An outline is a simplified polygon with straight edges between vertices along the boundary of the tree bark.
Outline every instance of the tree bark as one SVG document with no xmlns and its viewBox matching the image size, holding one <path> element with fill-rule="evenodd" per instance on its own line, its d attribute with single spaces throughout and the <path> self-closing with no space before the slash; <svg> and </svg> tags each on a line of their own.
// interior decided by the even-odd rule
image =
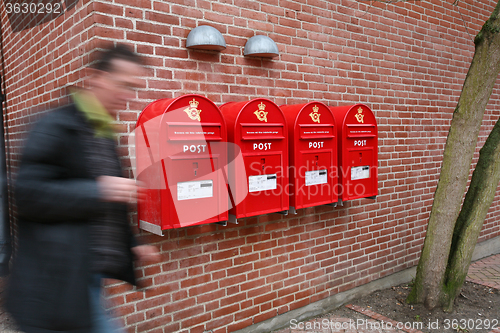
<svg viewBox="0 0 500 333">
<path fill-rule="evenodd" d="M 414 284 L 407 301 L 411 303 L 423 303 L 429 309 L 444 305 L 449 298 L 445 286 L 445 274 L 449 259 L 454 229 L 467 183 L 471 163 L 484 112 L 500 69 L 500 5 L 500 0 L 489 19 L 475 38 L 475 53 L 465 80 L 457 106 L 454 112 L 445 148 L 440 175 L 434 198 L 421 257 L 417 269 L 417 273 Z"/>
<path fill-rule="evenodd" d="M 450 258 L 445 276 L 445 291 L 447 295 L 444 306 L 444 310 L 448 312 L 452 311 L 455 299 L 459 294 L 466 277 L 474 249 L 484 221 L 495 195 L 496 189 L 500 181 L 500 122 L 498 120 L 480 152 L 480 156 L 472 177 L 470 186 L 465 198 L 463 206 L 456 223 L 451 246 Z"/>
</svg>

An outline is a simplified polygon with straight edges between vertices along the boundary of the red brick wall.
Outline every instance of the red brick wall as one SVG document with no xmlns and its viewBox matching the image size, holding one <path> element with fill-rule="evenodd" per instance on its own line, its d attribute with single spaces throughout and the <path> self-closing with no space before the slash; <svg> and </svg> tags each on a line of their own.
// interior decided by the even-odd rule
<svg viewBox="0 0 500 333">
<path fill-rule="evenodd" d="M 63 5 L 59 10 L 64 15 L 43 17 L 28 13 L 13 13 L 13 6 L 11 14 L 7 13 L 6 3 L 22 3 L 18 1 L 3 1 L 0 5 L 1 13 L 3 57 L 2 79 L 7 97 L 6 107 L 7 117 L 6 128 L 8 136 L 7 147 L 11 166 L 15 166 L 18 159 L 23 138 L 30 125 L 39 113 L 65 102 L 67 93 L 66 88 L 69 84 L 82 82 L 84 64 L 89 63 L 89 56 L 95 47 L 91 39 L 94 34 L 93 27 L 94 15 L 88 1 L 76 0 L 67 0 L 68 6 L 68 12 Z M 44 6 L 35 10 L 49 10 Z M 57 1 L 42 1 L 46 4 Z"/>
<path fill-rule="evenodd" d="M 348 0 L 253 1 L 241 0 L 224 1 L 176 0 L 167 2 L 146 0 L 80 1 L 69 12 L 54 20 L 20 31 L 11 26 L 2 6 L 3 50 L 6 82 L 10 163 L 15 166 L 26 125 L 43 109 L 64 101 L 65 87 L 70 84 L 82 84 L 82 66 L 91 61 L 94 48 L 115 41 L 127 42 L 148 59 L 143 88 L 137 92 L 137 99 L 120 113 L 122 154 L 127 155 L 127 135 L 132 129 L 140 111 L 154 99 L 193 93 L 205 95 L 218 104 L 260 97 L 270 98 L 280 105 L 318 100 L 332 106 L 363 102 L 374 110 L 379 124 L 379 195 L 376 200 L 355 200 L 337 208 L 323 206 L 305 209 L 290 217 L 273 214 L 241 220 L 239 225 L 205 225 L 168 231 L 163 238 L 143 233 L 143 240 L 157 245 L 162 249 L 163 263 L 142 268 L 140 272 L 144 281 L 155 286 L 146 292 L 132 292 L 124 284 L 113 284 L 108 288 L 121 320 L 134 332 L 230 332 L 415 265 L 422 245 L 449 125 L 474 49 L 472 39 L 494 8 L 495 2 L 490 0 L 485 3 L 460 1 L 457 8 L 446 2 L 433 3 L 425 2 L 368 5 Z M 184 45 L 190 29 L 203 24 L 213 25 L 224 35 L 228 47 L 220 53 L 187 50 Z M 280 57 L 269 60 L 242 57 L 246 39 L 256 34 L 268 34 L 279 45 Z M 499 91 L 497 85 L 485 114 L 478 149 L 482 145 L 498 117 Z M 500 196 L 496 198 L 484 225 L 481 241 L 500 235 Z"/>
</svg>

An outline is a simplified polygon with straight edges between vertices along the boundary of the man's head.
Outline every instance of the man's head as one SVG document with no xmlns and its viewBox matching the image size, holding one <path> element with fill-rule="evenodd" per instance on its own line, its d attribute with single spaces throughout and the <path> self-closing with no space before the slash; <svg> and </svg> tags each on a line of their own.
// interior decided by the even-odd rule
<svg viewBox="0 0 500 333">
<path fill-rule="evenodd" d="M 117 111 L 125 107 L 127 101 L 135 97 L 134 89 L 140 85 L 140 81 L 137 77 L 141 74 L 142 68 L 142 62 L 140 57 L 124 45 L 120 44 L 117 46 L 102 52 L 97 62 L 92 69 L 91 85 L 90 89 L 112 116 L 116 116 Z"/>
</svg>

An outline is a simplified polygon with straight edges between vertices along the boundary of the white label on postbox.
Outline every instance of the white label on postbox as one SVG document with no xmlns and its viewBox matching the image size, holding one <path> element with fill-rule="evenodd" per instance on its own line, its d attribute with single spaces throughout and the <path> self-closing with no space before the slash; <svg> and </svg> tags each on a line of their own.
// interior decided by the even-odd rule
<svg viewBox="0 0 500 333">
<path fill-rule="evenodd" d="M 366 146 L 367 144 L 367 140 L 355 140 L 354 142 L 354 146 L 360 146 L 358 147 Z"/>
<path fill-rule="evenodd" d="M 194 153 L 201 153 L 206 151 L 206 145 L 183 145 L 183 152 L 187 152 L 188 151 Z"/>
<path fill-rule="evenodd" d="M 206 198 L 213 197 L 213 180 L 202 180 L 200 181 L 195 181 L 181 182 L 177 183 L 177 201 L 193 199 Z"/>
<path fill-rule="evenodd" d="M 305 174 L 305 185 L 308 186 L 323 184 L 325 184 L 328 182 L 327 177 L 327 170 L 315 170 L 311 171 L 306 171 Z"/>
<path fill-rule="evenodd" d="M 269 190 L 273 190 L 277 188 L 277 174 L 269 174 L 267 175 L 249 176 L 249 192 L 253 192 Z"/>
<path fill-rule="evenodd" d="M 271 148 L 271 144 L 273 143 L 253 143 L 253 150 L 270 150 Z"/>
<path fill-rule="evenodd" d="M 361 166 L 357 167 L 352 167 L 351 170 L 351 180 L 357 180 L 370 178 L 370 170 L 369 166 Z"/>
<path fill-rule="evenodd" d="M 324 142 L 315 142 L 311 141 L 310 143 L 309 141 L 309 148 L 323 148 L 324 144 Z"/>
</svg>

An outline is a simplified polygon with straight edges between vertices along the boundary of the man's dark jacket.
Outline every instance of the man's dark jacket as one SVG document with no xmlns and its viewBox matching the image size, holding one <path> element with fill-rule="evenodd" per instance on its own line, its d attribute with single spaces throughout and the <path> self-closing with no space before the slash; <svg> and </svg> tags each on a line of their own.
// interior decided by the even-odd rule
<svg viewBox="0 0 500 333">
<path fill-rule="evenodd" d="M 93 260 L 89 250 L 91 221 L 98 219 L 106 204 L 100 200 L 96 178 L 90 175 L 90 165 L 84 138 L 93 135 L 93 130 L 82 113 L 73 105 L 68 105 L 45 116 L 34 126 L 25 145 L 15 186 L 15 194 L 18 216 L 18 251 L 14 261 L 7 301 L 7 308 L 23 331 L 37 333 L 62 332 L 83 333 L 90 332 L 90 322 L 88 292 L 88 284 Z M 121 241 L 126 242 L 128 261 L 126 267 L 119 271 L 111 272 L 111 277 L 134 283 L 131 248 L 132 244 L 131 231 L 126 219 L 126 205 L 116 204 L 121 206 L 120 211 L 123 215 L 122 234 L 126 233 L 129 237 Z M 115 153 L 114 159 L 119 160 Z"/>
</svg>

